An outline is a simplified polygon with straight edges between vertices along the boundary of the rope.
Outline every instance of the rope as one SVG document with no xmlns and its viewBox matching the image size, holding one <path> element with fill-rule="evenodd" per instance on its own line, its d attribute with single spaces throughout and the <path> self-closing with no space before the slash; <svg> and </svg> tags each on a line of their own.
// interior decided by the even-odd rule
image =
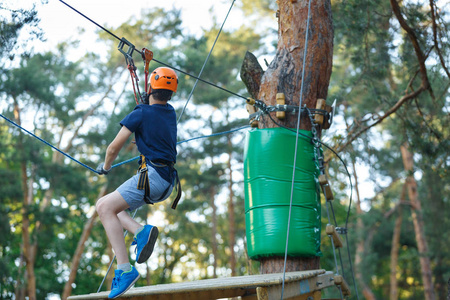
<svg viewBox="0 0 450 300">
<path fill-rule="evenodd" d="M 46 141 L 16 123 L 0 113 L 0 116 L 11 124 L 17 127 L 28 134 L 42 142 L 48 146 L 62 154 L 68 158 L 84 167 L 89 170 L 97 174 L 101 174 L 91 167 L 83 163 Z M 177 142 L 177 146 L 178 145 L 195 140 L 223 135 L 246 129 L 250 127 L 250 125 L 246 125 L 238 128 L 233 129 L 208 135 L 200 136 L 181 141 Z M 111 167 L 114 168 L 120 166 L 129 162 L 135 161 L 135 160 L 139 159 L 139 156 L 132 158 L 114 165 Z"/>
<path fill-rule="evenodd" d="M 238 128 L 223 132 L 213 134 L 204 136 L 197 137 L 182 141 L 178 142 L 177 145 L 191 141 L 203 138 L 212 137 L 221 135 L 235 132 L 240 130 L 245 129 L 250 127 L 250 125 L 246 125 Z M 116 257 L 115 255 L 114 257 L 111 261 L 106 273 L 97 291 L 97 293 L 99 293 L 108 274 Z M 119 166 L 132 161 L 138 160 L 140 156 L 137 156 L 137 157 L 130 159 L 112 166 L 112 168 Z M 134 211 L 134 213 L 132 217 L 134 220 L 136 213 L 139 208 Z M 129 231 L 125 231 L 124 235 L 124 239 L 125 238 Z"/>
<path fill-rule="evenodd" d="M 198 76 L 199 77 L 201 76 L 206 65 L 210 57 L 218 39 L 227 20 L 235 1 L 236 0 L 233 0 L 219 31 L 211 48 L 206 58 Z M 177 122 L 179 123 L 182 116 L 189 102 L 198 83 L 199 79 L 196 79 L 196 80 L 192 89 L 184 106 L 181 112 Z"/>
<path fill-rule="evenodd" d="M 291 189 L 289 210 L 286 240 L 286 244 L 284 260 L 281 299 L 283 299 L 285 284 L 286 267 L 287 261 L 287 256 L 289 240 L 290 226 L 292 210 L 295 179 L 296 164 L 298 148 L 298 137 L 295 141 L 295 146 L 293 166 L 293 171 Z M 303 58 L 302 73 L 299 106 L 301 110 L 303 99 L 304 78 L 305 74 L 306 60 L 308 45 L 308 41 L 310 21 L 311 5 L 311 0 L 308 0 L 308 7 L 307 22 L 305 38 L 305 44 Z M 297 127 L 296 136 L 298 136 L 300 128 L 301 120 L 301 113 L 298 113 L 297 123 Z"/>
<path fill-rule="evenodd" d="M 333 153 L 340 161 L 344 167 L 345 171 L 346 171 L 349 182 L 350 189 L 349 202 L 345 224 L 345 229 L 347 229 L 351 209 L 353 194 L 353 186 L 351 176 L 349 172 L 348 168 L 345 162 L 339 154 L 332 148 L 325 143 L 319 140 L 316 141 L 325 147 Z M 353 266 L 351 260 L 350 247 L 348 243 L 347 236 L 346 237 L 347 250 L 350 263 L 350 267 L 355 290 L 357 299 L 359 299 L 359 297 L 355 279 L 354 275 Z M 269 114 L 268 115 L 273 123 L 280 127 L 295 133 L 296 131 L 279 123 Z M 299 132 L 298 135 L 312 140 L 312 138 Z M 326 206 L 328 219 L 330 220 L 330 215 L 328 205 Z M 333 217 L 335 220 L 334 212 L 332 210 Z"/>
<path fill-rule="evenodd" d="M 227 131 L 216 133 L 208 135 L 201 136 L 192 138 L 185 140 L 177 142 L 177 146 L 178 145 L 195 140 L 200 139 L 218 136 L 227 134 L 246 129 L 251 127 L 250 125 L 246 125 L 241 127 Z M 138 160 L 140 157 L 141 156 L 136 156 L 136 157 L 129 159 L 112 166 L 112 168 L 114 168 L 127 163 Z"/>
<path fill-rule="evenodd" d="M 0 114 L 0 118 L 1 117 L 13 125 L 37 139 L 50 147 L 55 150 L 84 167 L 95 173 L 100 174 L 96 170 L 83 163 L 61 150 L 29 131 L 24 128 L 13 121 L 4 116 L 5 115 Z"/>
</svg>

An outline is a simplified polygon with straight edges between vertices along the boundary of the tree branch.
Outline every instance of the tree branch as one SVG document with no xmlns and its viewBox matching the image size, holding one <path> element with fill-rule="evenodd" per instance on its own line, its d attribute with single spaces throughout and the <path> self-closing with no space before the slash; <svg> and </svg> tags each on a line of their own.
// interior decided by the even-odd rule
<svg viewBox="0 0 450 300">
<path fill-rule="evenodd" d="M 450 73 L 447 67 L 446 67 L 444 59 L 440 50 L 437 38 L 437 25 L 436 20 L 435 7 L 434 0 L 430 0 L 430 9 L 432 22 L 433 34 L 433 39 L 435 48 L 440 60 L 442 66 L 448 77 L 450 78 Z"/>
<path fill-rule="evenodd" d="M 246 86 L 250 94 L 253 98 L 257 98 L 259 91 L 263 74 L 264 72 L 257 59 L 251 52 L 247 51 L 244 58 L 241 69 L 240 75 L 242 80 Z"/>
<path fill-rule="evenodd" d="M 385 119 L 395 112 L 406 102 L 415 98 L 424 91 L 429 90 L 432 98 L 434 98 L 434 96 L 429 83 L 425 62 L 428 56 L 424 54 L 419 44 L 418 39 L 414 31 L 406 22 L 401 12 L 397 0 L 390 0 L 391 6 L 394 14 L 403 30 L 405 30 L 413 46 L 419 65 L 419 71 L 421 78 L 421 86 L 416 90 L 404 95 L 386 113 L 375 120 L 375 122 L 362 128 L 354 134 L 348 138 L 346 142 L 336 147 L 336 152 L 339 152 L 343 150 L 361 135 L 373 127 L 381 123 Z M 410 81 L 406 90 L 405 93 L 410 89 L 417 73 Z"/>
<path fill-rule="evenodd" d="M 422 85 L 425 89 L 429 89 L 430 85 L 428 79 L 425 63 L 426 58 L 419 44 L 418 39 L 414 31 L 406 22 L 401 12 L 400 7 L 396 0 L 390 0 L 391 6 L 394 13 L 400 25 L 406 32 L 411 41 L 415 52 L 418 59 L 419 66 L 422 79 Z"/>
<path fill-rule="evenodd" d="M 404 103 L 416 97 L 421 93 L 426 90 L 422 85 L 419 89 L 400 98 L 395 105 L 390 108 L 384 115 L 378 118 L 375 122 L 370 125 L 364 127 L 358 131 L 352 136 L 343 144 L 337 147 L 336 152 L 340 152 L 344 149 L 361 135 L 368 130 L 373 127 L 381 123 L 381 122 L 392 114 L 396 112 Z"/>
</svg>

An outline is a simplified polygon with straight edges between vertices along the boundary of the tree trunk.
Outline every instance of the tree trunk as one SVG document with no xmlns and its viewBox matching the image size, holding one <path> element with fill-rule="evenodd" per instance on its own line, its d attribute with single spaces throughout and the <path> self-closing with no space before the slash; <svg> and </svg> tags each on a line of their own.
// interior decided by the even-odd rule
<svg viewBox="0 0 450 300">
<path fill-rule="evenodd" d="M 397 272 L 398 260 L 400 244 L 400 238 L 402 219 L 402 207 L 403 206 L 399 205 L 397 211 L 397 217 L 395 223 L 392 240 L 391 253 L 390 267 L 391 271 L 390 276 L 390 300 L 398 300 L 398 287 Z M 405 201 L 406 185 L 404 185 L 400 199 L 400 203 Z"/>
<path fill-rule="evenodd" d="M 66 300 L 71 294 L 72 290 L 72 285 L 75 281 L 80 261 L 85 248 L 85 244 L 90 235 L 92 229 L 95 223 L 97 217 L 97 213 L 95 210 L 93 214 L 90 218 L 86 223 L 83 229 L 83 231 L 72 259 L 72 263 L 68 281 L 65 284 L 61 298 L 62 300 Z M 97 199 L 98 199 L 106 195 L 107 184 L 104 184 L 101 189 Z"/>
<path fill-rule="evenodd" d="M 217 278 L 217 270 L 218 252 L 217 231 L 217 207 L 215 204 L 215 198 L 216 190 L 215 185 L 211 185 L 209 194 L 210 194 L 211 199 L 212 215 L 212 226 L 211 231 L 212 237 L 211 235 L 212 252 L 214 260 L 213 265 L 213 278 Z"/>
<path fill-rule="evenodd" d="M 36 281 L 34 271 L 34 261 L 32 251 L 30 236 L 30 227 L 29 210 L 33 197 L 33 186 L 32 177 L 28 179 L 26 159 L 21 159 L 21 175 L 23 195 L 22 220 L 22 229 L 23 251 L 23 258 L 25 262 L 26 270 L 26 283 L 28 300 L 36 300 Z M 22 157 L 24 158 L 27 156 L 23 152 L 23 135 L 22 131 L 19 131 L 18 147 L 22 152 Z M 14 114 L 18 125 L 21 125 L 20 109 L 15 102 L 14 110 Z M 32 173 L 34 173 L 33 169 Z"/>
<path fill-rule="evenodd" d="M 414 162 L 412 153 L 409 151 L 407 142 L 400 147 L 404 168 L 408 175 L 406 179 L 406 182 L 408 194 L 411 205 L 411 211 L 418 249 L 423 283 L 425 292 L 425 300 L 435 300 L 435 294 L 432 279 L 432 274 L 430 266 L 430 261 L 427 244 L 424 232 L 424 226 L 422 216 L 421 204 L 418 198 L 417 184 L 413 174 Z"/>
<path fill-rule="evenodd" d="M 285 93 L 286 105 L 299 105 L 301 85 L 303 79 L 303 95 L 302 104 L 314 109 L 318 98 L 326 99 L 332 68 L 333 36 L 331 9 L 331 4 L 329 0 L 311 1 L 311 7 L 307 51 L 304 73 L 306 77 L 302 78 L 306 31 L 308 16 L 308 0 L 297 1 L 280 0 L 278 15 L 278 43 L 276 56 L 263 75 L 258 99 L 262 100 L 268 105 L 276 105 L 276 93 Z M 298 115 L 294 114 L 286 114 L 286 119 L 279 122 L 288 127 L 296 128 Z M 265 116 L 265 121 L 260 128 L 270 128 L 278 126 Z M 309 120 L 301 123 L 300 128 L 309 130 L 311 126 Z"/>
<path fill-rule="evenodd" d="M 15 291 L 15 300 L 25 300 L 25 289 L 24 276 L 23 272 L 24 272 L 25 261 L 23 252 L 24 248 L 22 244 L 21 246 L 20 259 L 19 261 L 18 270 L 16 278 Z"/>
<path fill-rule="evenodd" d="M 231 276 L 236 276 L 236 258 L 234 249 L 235 243 L 235 231 L 236 233 L 235 224 L 234 199 L 234 193 L 232 188 L 233 184 L 232 172 L 231 163 L 231 157 L 232 157 L 231 153 L 232 149 L 231 138 L 228 134 L 227 138 L 229 151 L 228 154 L 229 158 L 227 164 L 227 166 L 229 173 L 228 187 L 229 191 L 228 212 L 229 222 L 229 238 L 230 258 L 230 262 Z"/>
<path fill-rule="evenodd" d="M 295 1 L 287 0 L 279 0 L 278 23 L 278 43 L 276 55 L 262 77 L 258 99 L 269 105 L 276 105 L 276 93 L 284 93 L 287 105 L 300 105 L 300 91 L 303 80 L 303 87 L 302 106 L 306 105 L 309 108 L 315 108 L 318 97 L 326 100 L 332 68 L 333 32 L 330 0 L 323 0 L 311 1 L 311 6 L 306 61 L 303 62 L 308 15 L 308 0 Z M 288 257 L 287 267 L 286 271 L 293 271 L 313 269 L 319 269 L 320 257 Z M 283 272 L 284 258 L 273 257 L 261 260 L 261 273 Z M 287 113 L 285 120 L 278 120 L 282 125 L 292 128 L 296 128 L 298 115 Z M 278 126 L 265 115 L 259 123 L 259 128 L 272 128 Z M 302 121 L 299 129 L 311 130 L 310 120 L 302 117 Z M 305 62 L 304 78 L 302 78 L 303 64 Z"/>
<path fill-rule="evenodd" d="M 362 292 L 366 300 L 376 300 L 375 296 L 370 288 L 365 281 L 363 275 L 363 268 L 362 264 L 364 255 L 366 251 L 365 248 L 366 236 L 363 237 L 361 234 L 365 232 L 363 223 L 361 217 L 362 219 L 363 212 L 361 208 L 361 201 L 358 184 L 358 178 L 355 163 L 352 159 L 352 165 L 354 181 L 354 186 L 356 193 L 356 209 L 357 219 L 356 228 L 355 232 L 359 233 L 358 240 L 356 248 L 355 263 L 355 276 L 362 288 Z"/>
</svg>

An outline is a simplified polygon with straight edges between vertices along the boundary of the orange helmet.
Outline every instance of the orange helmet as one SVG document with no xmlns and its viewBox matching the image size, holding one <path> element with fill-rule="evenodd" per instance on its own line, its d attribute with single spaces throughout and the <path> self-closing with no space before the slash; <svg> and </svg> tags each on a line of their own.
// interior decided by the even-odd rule
<svg viewBox="0 0 450 300">
<path fill-rule="evenodd" d="M 177 75 L 173 69 L 165 67 L 160 67 L 156 69 L 151 73 L 150 82 L 151 89 L 166 89 L 175 92 L 177 91 L 178 79 Z"/>
</svg>

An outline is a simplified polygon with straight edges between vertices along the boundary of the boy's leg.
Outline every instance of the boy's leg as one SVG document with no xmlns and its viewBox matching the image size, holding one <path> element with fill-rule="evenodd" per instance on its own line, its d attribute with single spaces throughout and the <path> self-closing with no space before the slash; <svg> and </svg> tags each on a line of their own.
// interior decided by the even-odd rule
<svg viewBox="0 0 450 300">
<path fill-rule="evenodd" d="M 136 252 L 136 260 L 138 263 L 142 263 L 146 261 L 150 257 L 152 253 L 159 233 L 158 228 L 150 225 L 143 226 L 132 219 L 128 213 L 122 210 L 118 215 L 123 227 L 127 229 L 131 233 L 135 234 L 134 241 L 131 245 L 137 245 L 135 250 Z"/>
<path fill-rule="evenodd" d="M 117 264 L 129 263 L 128 256 L 125 244 L 122 224 L 118 216 L 118 214 L 128 208 L 129 206 L 120 194 L 119 192 L 115 191 L 99 199 L 96 204 L 96 209 L 100 218 L 113 249 L 114 249 L 117 260 Z"/>
<path fill-rule="evenodd" d="M 131 233 L 136 235 L 136 231 L 143 226 L 134 220 L 126 211 L 122 211 L 117 215 L 123 227 Z"/>
</svg>

